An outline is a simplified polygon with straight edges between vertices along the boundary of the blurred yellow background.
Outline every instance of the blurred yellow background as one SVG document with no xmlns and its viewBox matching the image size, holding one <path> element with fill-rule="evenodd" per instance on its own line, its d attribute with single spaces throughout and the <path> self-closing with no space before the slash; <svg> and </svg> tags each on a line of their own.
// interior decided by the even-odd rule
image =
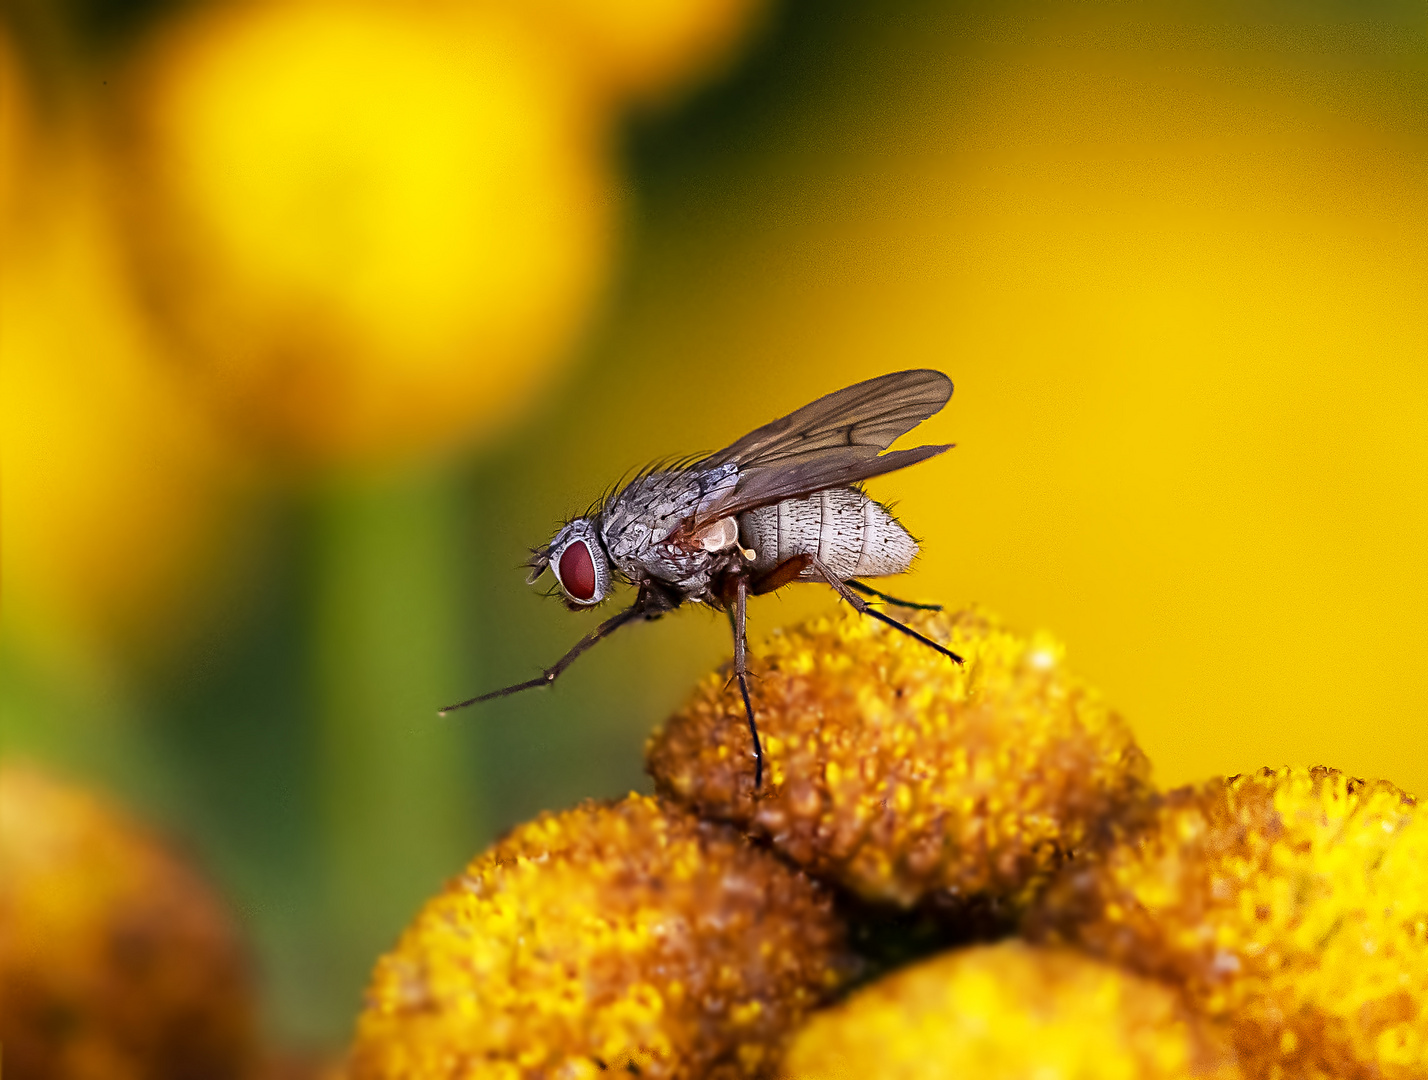
<svg viewBox="0 0 1428 1080">
<path fill-rule="evenodd" d="M 848 382 L 904 367 L 937 366 L 957 383 L 952 404 L 916 435 L 959 444 L 953 453 L 871 485 L 925 543 L 915 574 L 889 591 L 988 606 L 1022 629 L 1046 629 L 1128 718 L 1165 785 L 1280 763 L 1327 764 L 1427 793 L 1428 635 L 1428 19 L 1420 5 L 841 3 L 649 0 L 627 3 L 74 3 L 7 8 L 3 48 L 3 403 L 4 747 L 116 790 L 184 837 L 229 891 L 254 936 L 269 989 L 270 1027 L 290 1041 L 340 1043 L 370 963 L 437 883 L 498 831 L 539 811 L 639 786 L 642 738 L 729 649 L 723 621 L 695 612 L 627 631 L 581 661 L 556 689 L 437 722 L 439 704 L 530 676 L 600 617 L 569 614 L 524 585 L 520 562 L 626 470 L 660 455 L 707 449 Z M 827 590 L 798 589 L 755 604 L 754 633 L 834 605 Z"/>
</svg>

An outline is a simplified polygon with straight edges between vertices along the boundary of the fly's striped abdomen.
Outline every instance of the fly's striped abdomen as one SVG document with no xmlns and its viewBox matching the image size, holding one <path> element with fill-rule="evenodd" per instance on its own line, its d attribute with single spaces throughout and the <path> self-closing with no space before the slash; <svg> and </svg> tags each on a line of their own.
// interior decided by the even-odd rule
<svg viewBox="0 0 1428 1080">
<path fill-rule="evenodd" d="M 741 544 L 757 553 L 751 568 L 755 573 L 768 572 L 798 555 L 814 554 L 840 579 L 898 574 L 907 571 L 918 551 L 917 543 L 886 509 L 856 489 L 834 488 L 749 511 L 738 516 Z M 800 576 L 805 580 L 816 580 L 818 575 L 810 569 Z"/>
</svg>

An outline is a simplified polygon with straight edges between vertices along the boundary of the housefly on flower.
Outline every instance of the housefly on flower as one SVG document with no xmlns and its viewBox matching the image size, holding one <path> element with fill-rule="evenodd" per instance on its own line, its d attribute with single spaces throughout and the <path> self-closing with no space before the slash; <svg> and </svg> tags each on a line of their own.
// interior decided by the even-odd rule
<svg viewBox="0 0 1428 1080">
<path fill-rule="evenodd" d="M 619 582 L 636 588 L 634 603 L 598 626 L 538 677 L 472 698 L 441 710 L 446 712 L 552 683 L 578 656 L 628 622 L 656 619 L 691 600 L 729 613 L 734 638 L 733 677 L 739 686 L 752 739 L 756 789 L 761 786 L 764 758 L 748 687 L 746 624 L 747 599 L 798 582 L 823 582 L 859 612 L 883 622 L 961 665 L 962 657 L 871 605 L 867 596 L 907 608 L 938 608 L 899 600 L 870 588 L 859 579 L 905 573 L 919 550 L 918 543 L 888 510 L 860 490 L 861 481 L 919 463 L 950 449 L 950 445 L 929 445 L 884 453 L 893 441 L 943 408 L 954 390 L 947 376 L 935 370 L 911 370 L 885 375 L 836 391 L 754 431 L 713 455 L 641 472 L 586 515 L 564 525 L 548 545 L 533 550 L 528 581 L 533 584 L 549 569 L 572 611 L 599 605 Z"/>
</svg>

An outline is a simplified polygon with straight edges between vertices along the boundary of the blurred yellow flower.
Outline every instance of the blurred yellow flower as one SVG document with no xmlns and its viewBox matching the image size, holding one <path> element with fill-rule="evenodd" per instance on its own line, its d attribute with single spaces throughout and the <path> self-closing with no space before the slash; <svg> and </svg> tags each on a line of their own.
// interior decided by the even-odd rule
<svg viewBox="0 0 1428 1080">
<path fill-rule="evenodd" d="M 1067 950 L 1036 949 L 1019 941 L 952 952 L 886 977 L 854 994 L 848 1001 L 815 1015 L 793 1040 L 779 1080 L 939 1080 L 973 1076 L 983 1080 L 1163 1080 L 1197 1077 L 1231 1080 L 1239 1075 L 1216 1032 L 1184 1006 L 1169 988 Z"/>
<path fill-rule="evenodd" d="M 649 740 L 646 761 L 659 790 L 709 816 L 736 821 L 811 873 L 840 883 L 865 898 L 908 906 L 926 900 L 994 902 L 1013 916 L 1071 851 L 1085 844 L 1104 819 L 1147 795 L 1149 767 L 1126 726 L 1089 687 L 1065 670 L 1060 646 L 1048 638 L 1013 635 L 984 613 L 914 614 L 909 623 L 967 658 L 964 667 L 866 617 L 847 612 L 777 633 L 753 649 L 752 696 L 768 762 L 765 789 L 756 793 L 743 705 L 721 673 L 707 678 L 690 703 Z"/>
<path fill-rule="evenodd" d="M 1100 857 L 1065 874 L 1030 921 L 1030 932 L 1041 938 L 1070 941 L 1116 962 L 1183 987 L 1200 1010 L 1231 1023 L 1242 1066 L 1250 1076 L 1269 1078 L 1373 1077 L 1398 1080 L 1428 1076 L 1428 823 L 1411 798 L 1387 782 L 1354 780 L 1331 768 L 1266 770 L 1171 792 L 1142 830 L 1133 830 Z"/>
<path fill-rule="evenodd" d="M 208 887 L 143 829 L 106 804 L 78 790 L 55 783 L 34 769 L 10 763 L 0 767 L 0 1032 L 6 1076 L 60 1080 L 239 1080 L 257 1061 L 255 1010 L 245 959 L 229 916 Z"/>
<path fill-rule="evenodd" d="M 523 14 L 552 39 L 566 45 L 572 63 L 583 67 L 596 82 L 616 95 L 648 99 L 664 97 L 686 87 L 727 59 L 763 4 L 761 0 L 527 0 L 523 2 L 506 0 L 510 8 Z"/>
<path fill-rule="evenodd" d="M 591 803 L 528 823 L 479 857 L 424 908 L 393 951 L 378 961 L 349 1064 L 351 1080 L 427 1080 L 484 1077 L 592 1077 L 608 1069 L 655 1079 L 762 1075 L 785 1033 L 849 974 L 841 924 L 822 888 L 725 826 L 706 823 L 655 799 L 634 795 L 616 803 Z"/>
<path fill-rule="evenodd" d="M 609 179 L 603 155 L 603 116 L 583 102 L 560 54 L 512 20 L 492 11 L 313 0 L 285 3 L 259 1 L 199 7 L 176 19 L 136 60 L 118 127 L 125 190 L 140 273 L 166 328 L 200 372 L 212 400 L 256 440 L 301 460 L 364 461 L 443 449 L 500 424 L 537 391 L 567 354 L 604 277 L 610 241 Z"/>
<path fill-rule="evenodd" d="M 103 641 L 130 649 L 151 643 L 157 630 L 173 630 L 211 593 L 198 582 L 212 574 L 214 547 L 231 532 L 242 489 L 242 470 L 181 385 L 125 284 L 122 261 L 101 194 L 97 167 L 80 131 L 64 130 L 47 139 L 30 158 L 39 164 L 22 179 L 25 214 L 8 233 L 0 272 L 4 357 L 0 370 L 0 451 L 6 471 L 0 497 L 5 542 L 0 547 L 7 623 L 24 623 L 27 641 L 72 657 Z"/>
</svg>

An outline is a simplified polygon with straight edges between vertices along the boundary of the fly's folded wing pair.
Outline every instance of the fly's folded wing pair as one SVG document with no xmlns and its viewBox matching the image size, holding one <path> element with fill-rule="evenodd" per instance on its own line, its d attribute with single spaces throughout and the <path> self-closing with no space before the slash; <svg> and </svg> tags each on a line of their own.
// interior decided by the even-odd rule
<svg viewBox="0 0 1428 1080">
<path fill-rule="evenodd" d="M 729 494 L 712 505 L 701 507 L 697 524 L 829 488 L 846 487 L 872 477 L 907 467 L 946 451 L 953 444 L 929 445 L 882 454 L 896 439 L 943 408 L 954 390 L 949 377 L 935 370 L 921 369 L 888 374 L 839 390 L 758 429 L 691 467 L 697 471 L 731 463 L 738 467 L 738 481 Z"/>
</svg>

